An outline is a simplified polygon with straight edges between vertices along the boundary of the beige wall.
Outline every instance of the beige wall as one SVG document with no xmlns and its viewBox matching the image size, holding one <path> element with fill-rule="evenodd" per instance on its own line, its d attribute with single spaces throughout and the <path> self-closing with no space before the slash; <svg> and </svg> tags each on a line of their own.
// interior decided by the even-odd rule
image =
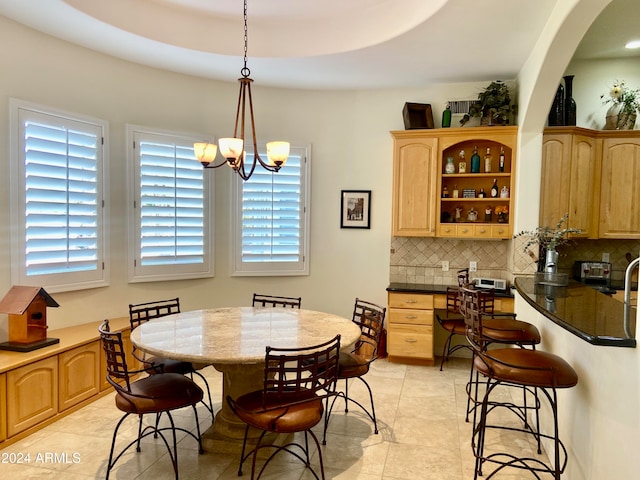
<svg viewBox="0 0 640 480">
<path fill-rule="evenodd" d="M 229 276 L 230 170 L 216 169 L 215 215 L 216 275 L 212 279 L 127 285 L 126 275 L 127 247 L 126 199 L 125 128 L 126 123 L 220 136 L 232 133 L 238 85 L 186 76 L 133 64 L 63 42 L 0 17 L 0 64 L 4 65 L 0 81 L 0 140 L 0 169 L 9 172 L 8 117 L 8 98 L 13 97 L 108 120 L 110 127 L 110 249 L 111 283 L 109 287 L 53 295 L 61 306 L 49 312 L 50 329 L 127 314 L 127 303 L 179 295 L 185 309 L 247 304 L 253 292 L 302 295 L 304 307 L 350 316 L 355 296 L 385 305 L 389 273 L 392 141 L 389 131 L 403 128 L 402 109 L 405 101 L 432 103 L 436 124 L 447 99 L 474 98 L 485 82 L 455 85 L 435 85 L 413 90 L 311 91 L 260 88 L 260 71 L 253 72 L 255 112 L 259 139 L 282 138 L 312 144 L 311 260 L 309 277 L 277 277 L 233 278 Z M 340 189 L 372 189 L 371 230 L 339 229 Z M 0 296 L 11 287 L 10 259 L 9 176 L 0 176 Z M 6 339 L 6 315 L 0 315 L 0 340 Z"/>
</svg>

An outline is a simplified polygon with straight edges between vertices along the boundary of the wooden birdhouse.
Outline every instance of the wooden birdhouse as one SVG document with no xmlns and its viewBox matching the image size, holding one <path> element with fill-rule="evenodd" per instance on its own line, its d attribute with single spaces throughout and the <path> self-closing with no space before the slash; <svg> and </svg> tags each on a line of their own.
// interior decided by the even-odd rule
<svg viewBox="0 0 640 480">
<path fill-rule="evenodd" d="M 15 351 L 26 352 L 58 343 L 60 339 L 54 338 L 47 338 L 47 307 L 59 307 L 58 303 L 41 287 L 13 286 L 0 302 L 0 313 L 8 313 L 8 342 L 0 343 L 0 349 Z"/>
</svg>

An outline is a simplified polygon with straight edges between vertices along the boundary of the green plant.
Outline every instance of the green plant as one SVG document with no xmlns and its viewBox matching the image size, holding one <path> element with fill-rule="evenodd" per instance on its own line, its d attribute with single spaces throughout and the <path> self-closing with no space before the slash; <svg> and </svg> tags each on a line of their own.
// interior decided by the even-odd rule
<svg viewBox="0 0 640 480">
<path fill-rule="evenodd" d="M 532 231 L 522 231 L 513 236 L 516 238 L 523 236 L 528 236 L 529 239 L 522 249 L 530 255 L 534 252 L 529 251 L 530 246 L 537 244 L 547 250 L 556 250 L 557 247 L 570 241 L 570 239 L 566 236 L 571 233 L 581 233 L 581 229 L 569 228 L 563 228 L 563 226 L 567 220 L 569 215 L 567 212 L 556 225 L 554 229 L 546 226 L 542 227 L 536 227 L 536 229 Z"/>
<path fill-rule="evenodd" d="M 480 117 L 489 116 L 498 123 L 509 124 L 511 116 L 515 114 L 517 110 L 516 106 L 512 105 L 508 86 L 500 80 L 496 81 L 492 81 L 478 96 L 478 101 L 471 105 L 468 114 L 464 115 L 460 122 L 461 126 L 465 124 L 469 121 L 471 117 Z"/>
</svg>

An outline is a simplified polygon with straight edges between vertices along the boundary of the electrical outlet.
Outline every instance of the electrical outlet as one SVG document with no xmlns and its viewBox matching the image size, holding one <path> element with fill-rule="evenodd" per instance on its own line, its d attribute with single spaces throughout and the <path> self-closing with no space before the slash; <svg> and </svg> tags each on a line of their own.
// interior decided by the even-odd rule
<svg viewBox="0 0 640 480">
<path fill-rule="evenodd" d="M 469 266 L 469 271 L 472 272 L 476 272 L 477 270 L 477 261 L 470 261 Z"/>
<path fill-rule="evenodd" d="M 602 253 L 602 262 L 609 263 L 610 261 L 610 254 L 608 253 Z"/>
<path fill-rule="evenodd" d="M 444 272 L 448 272 L 449 270 L 449 261 L 445 260 L 444 259 L 441 263 L 442 271 Z"/>
</svg>

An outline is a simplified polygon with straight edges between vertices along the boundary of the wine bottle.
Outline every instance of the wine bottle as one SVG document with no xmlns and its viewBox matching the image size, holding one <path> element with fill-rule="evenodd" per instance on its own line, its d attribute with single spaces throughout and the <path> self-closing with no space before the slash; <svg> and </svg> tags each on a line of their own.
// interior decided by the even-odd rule
<svg viewBox="0 0 640 480">
<path fill-rule="evenodd" d="M 445 184 L 442 191 L 442 198 L 448 198 L 449 196 L 448 188 Z"/>
<path fill-rule="evenodd" d="M 480 157 L 477 150 L 477 147 L 474 147 L 473 153 L 471 157 L 471 173 L 479 173 L 480 171 Z"/>
<path fill-rule="evenodd" d="M 459 197 L 459 193 L 458 186 L 456 185 L 454 185 L 454 189 L 452 194 L 453 198 L 457 198 Z"/>
<path fill-rule="evenodd" d="M 485 193 L 484 188 L 481 187 L 477 198 L 485 198 L 486 194 Z"/>
<path fill-rule="evenodd" d="M 491 189 L 490 194 L 492 198 L 497 198 L 498 196 L 498 189 L 497 180 L 495 177 L 494 180 L 493 185 Z"/>
<path fill-rule="evenodd" d="M 499 158 L 499 172 L 504 172 L 505 162 L 505 160 L 504 147 L 501 147 Z"/>
<path fill-rule="evenodd" d="M 490 148 L 486 148 L 486 154 L 484 160 L 484 169 L 485 173 L 491 173 L 492 169 L 492 157 L 491 153 Z"/>
<path fill-rule="evenodd" d="M 451 116 L 452 114 L 449 103 L 447 103 L 442 115 L 442 127 L 445 128 L 449 128 L 451 125 Z"/>
</svg>

